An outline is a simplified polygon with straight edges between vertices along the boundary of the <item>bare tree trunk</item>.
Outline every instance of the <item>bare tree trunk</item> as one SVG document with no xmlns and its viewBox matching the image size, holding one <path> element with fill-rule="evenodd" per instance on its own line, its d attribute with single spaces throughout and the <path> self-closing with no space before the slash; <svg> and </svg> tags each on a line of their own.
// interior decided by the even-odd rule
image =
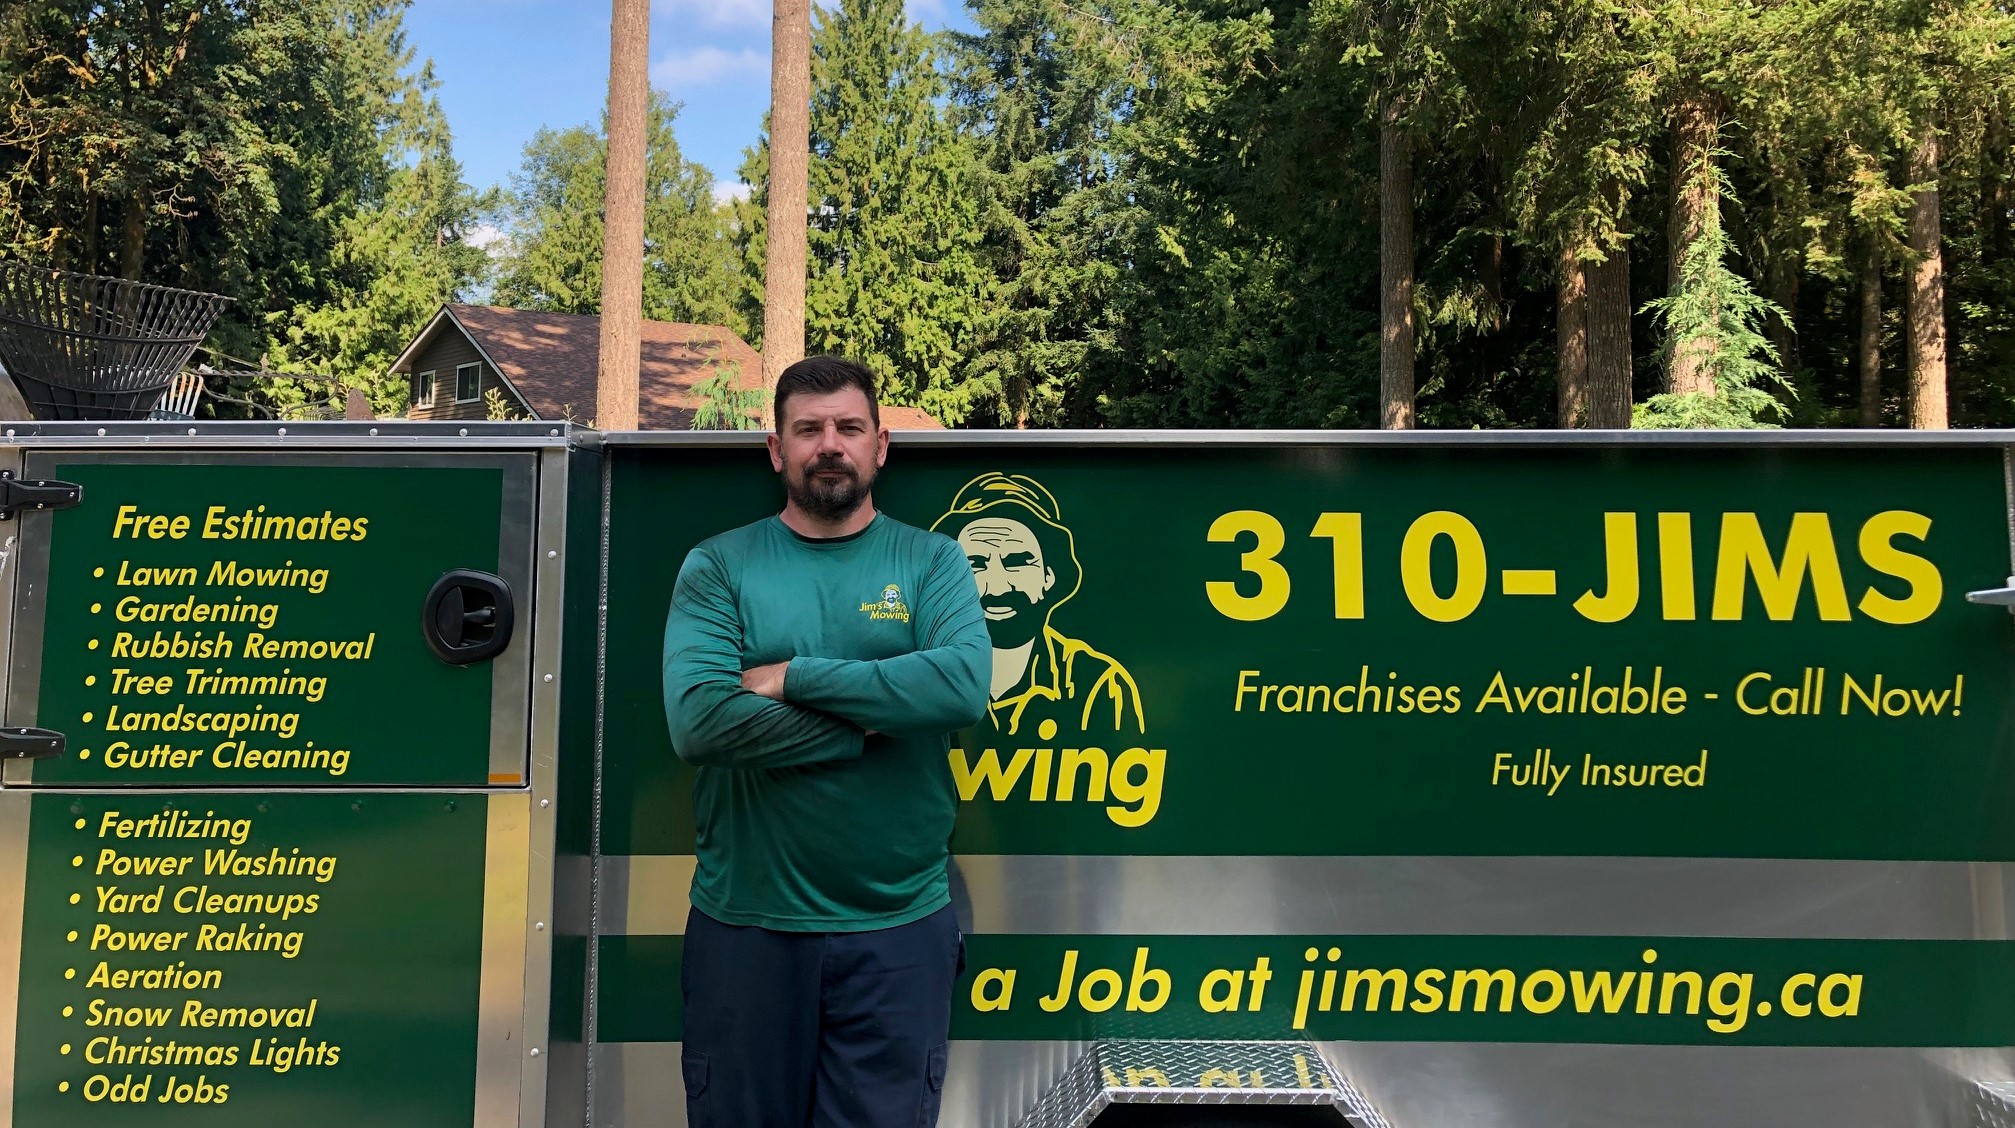
<svg viewBox="0 0 2015 1128">
<path fill-rule="evenodd" d="M 1911 162 L 1911 182 L 1929 185 L 1915 193 L 1909 216 L 1910 240 L 1914 261 L 1907 293 L 1909 397 L 1909 426 L 1914 429 L 1943 429 L 1949 425 L 1944 314 L 1944 291 L 1939 190 L 1939 142 L 1935 121 L 1927 113 Z"/>
<path fill-rule="evenodd" d="M 1881 251 L 1879 242 L 1870 236 L 1860 270 L 1860 298 L 1861 302 L 1858 351 L 1860 425 L 1864 427 L 1878 427 L 1882 424 L 1881 369 L 1880 350 L 1882 307 Z"/>
<path fill-rule="evenodd" d="M 1585 265 L 1589 327 L 1588 344 L 1589 400 L 1588 428 L 1623 429 L 1630 427 L 1633 395 L 1628 243 L 1621 243 L 1606 250 L 1606 262 Z"/>
<path fill-rule="evenodd" d="M 1401 122 L 1399 100 L 1389 97 L 1382 110 L 1380 126 L 1381 338 L 1381 425 L 1383 429 L 1410 429 L 1415 426 L 1414 379 L 1412 167 L 1409 140 Z"/>
<path fill-rule="evenodd" d="M 124 210 L 123 235 L 121 244 L 120 277 L 128 280 L 137 281 L 143 277 L 145 261 L 146 216 L 143 199 L 140 193 L 134 192 L 127 198 Z"/>
<path fill-rule="evenodd" d="M 762 365 L 764 392 L 762 411 L 764 427 L 774 429 L 773 392 L 782 371 L 805 355 L 810 75 L 810 0 L 775 0 L 773 8 L 772 89 Z"/>
<path fill-rule="evenodd" d="M 1786 257 L 1780 257 L 1771 270 L 1771 298 L 1786 311 L 1783 317 L 1772 313 L 1767 320 L 1766 333 L 1777 354 L 1780 368 L 1788 377 L 1797 370 L 1799 363 L 1798 339 L 1793 324 L 1795 318 L 1800 289 L 1799 268 L 1797 262 Z"/>
<path fill-rule="evenodd" d="M 1998 260 L 2009 257 L 2009 210 L 2015 202 L 2010 200 L 2008 158 L 2010 143 L 2005 109 L 1997 108 L 1991 117 L 1984 151 L 1987 155 L 1983 163 L 1982 177 L 1986 230 L 1983 242 L 1988 257 Z"/>
<path fill-rule="evenodd" d="M 611 55 L 608 107 L 608 153 L 605 185 L 600 342 L 595 425 L 599 430 L 633 430 L 639 426 L 639 384 L 642 289 L 643 222 L 647 139 L 649 0 L 612 0 Z"/>
<path fill-rule="evenodd" d="M 1491 332 L 1499 332 L 1504 328 L 1505 308 L 1503 293 L 1503 280 L 1505 261 L 1505 240 L 1501 234 L 1493 234 L 1484 246 L 1480 270 L 1486 321 Z"/>
<path fill-rule="evenodd" d="M 1560 252 L 1557 286 L 1558 402 L 1558 427 L 1576 428 L 1588 425 L 1590 391 L 1589 384 L 1588 319 L 1586 296 L 1586 275 L 1576 247 L 1568 246 Z"/>
<path fill-rule="evenodd" d="M 1681 288 L 1682 261 L 1688 249 L 1705 228 L 1710 209 L 1718 204 L 1713 180 L 1705 174 L 1719 130 L 1717 106 L 1709 94 L 1696 89 L 1684 95 L 1675 110 L 1672 127 L 1671 190 L 1672 205 L 1669 214 L 1668 294 L 1677 294 Z M 1713 395 L 1716 389 L 1705 362 L 1714 347 L 1710 341 L 1686 341 L 1675 346 L 1668 374 L 1668 391 L 1674 394 L 1695 393 Z"/>
</svg>

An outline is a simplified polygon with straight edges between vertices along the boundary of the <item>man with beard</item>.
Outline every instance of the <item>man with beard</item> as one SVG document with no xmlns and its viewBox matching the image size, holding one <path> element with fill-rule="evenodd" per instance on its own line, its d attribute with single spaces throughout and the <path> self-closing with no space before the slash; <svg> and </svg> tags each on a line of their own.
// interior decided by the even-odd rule
<svg viewBox="0 0 2015 1128">
<path fill-rule="evenodd" d="M 1071 735 L 1144 734 L 1144 718 L 1138 690 L 1130 674 L 1114 659 L 1049 625 L 1056 609 L 1076 594 L 1082 578 L 1071 531 L 1063 525 L 1057 500 L 1041 484 L 1025 476 L 988 473 L 965 485 L 932 530 L 957 537 L 979 590 L 992 646 L 989 711 L 995 729 L 1007 735 L 1052 739 L 1061 731 Z"/>
<path fill-rule="evenodd" d="M 663 695 L 674 751 L 693 767 L 697 857 L 683 951 L 684 1069 L 690 1124 L 697 1128 L 862 1128 L 935 1124 L 945 1070 L 953 984 L 963 967 L 963 943 L 950 903 L 947 869 L 957 799 L 947 760 L 951 732 L 977 723 L 985 713 L 988 636 L 965 554 L 955 542 L 876 512 L 871 490 L 889 449 L 869 371 L 850 361 L 816 356 L 787 367 L 777 385 L 770 457 L 787 493 L 781 514 L 709 539 L 688 553 L 675 583 L 663 647 Z"/>
</svg>

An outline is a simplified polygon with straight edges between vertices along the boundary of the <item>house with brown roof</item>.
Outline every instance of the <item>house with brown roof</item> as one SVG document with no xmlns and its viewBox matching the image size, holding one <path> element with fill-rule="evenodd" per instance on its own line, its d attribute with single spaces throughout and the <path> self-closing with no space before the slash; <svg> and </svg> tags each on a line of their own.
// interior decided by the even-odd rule
<svg viewBox="0 0 2015 1128">
<path fill-rule="evenodd" d="M 407 417 L 418 420 L 481 420 L 488 417 L 487 393 L 495 388 L 514 417 L 587 422 L 594 415 L 600 343 L 599 316 L 539 312 L 492 306 L 444 305 L 394 362 L 391 371 L 408 377 L 410 396 Z M 694 389 L 717 373 L 726 370 L 739 388 L 761 388 L 761 355 L 726 327 L 646 320 L 642 322 L 639 385 L 639 428 L 646 430 L 689 430 L 704 398 Z M 882 406 L 882 422 L 893 430 L 943 429 L 940 423 L 919 408 Z"/>
</svg>

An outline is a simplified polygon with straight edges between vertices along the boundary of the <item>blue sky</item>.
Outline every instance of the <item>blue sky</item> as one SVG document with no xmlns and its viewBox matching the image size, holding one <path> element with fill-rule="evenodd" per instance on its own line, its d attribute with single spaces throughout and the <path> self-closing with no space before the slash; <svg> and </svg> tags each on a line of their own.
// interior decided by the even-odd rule
<svg viewBox="0 0 2015 1128">
<path fill-rule="evenodd" d="M 609 44 L 608 0 L 415 0 L 405 19 L 409 44 L 422 58 L 431 57 L 441 84 L 438 94 L 453 132 L 455 150 L 471 186 L 507 185 L 527 141 L 542 126 L 557 128 L 598 123 L 605 102 Z M 770 0 L 652 0 L 650 57 L 653 85 L 684 103 L 675 128 L 685 156 L 710 167 L 723 189 L 733 184 L 743 148 L 753 143 L 769 97 Z M 928 27 L 972 27 L 960 0 L 909 0 L 910 15 Z"/>
</svg>

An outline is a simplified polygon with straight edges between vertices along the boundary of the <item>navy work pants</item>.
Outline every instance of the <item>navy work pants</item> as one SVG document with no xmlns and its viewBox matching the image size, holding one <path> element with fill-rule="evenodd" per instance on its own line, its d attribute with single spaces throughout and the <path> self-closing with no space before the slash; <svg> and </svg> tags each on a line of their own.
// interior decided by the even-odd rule
<svg viewBox="0 0 2015 1128">
<path fill-rule="evenodd" d="M 684 1006 L 683 1065 L 689 1128 L 934 1128 L 945 1074 L 953 984 L 963 969 L 963 940 L 950 906 L 908 925 L 866 932 L 792 933 L 725 924 L 695 909 L 689 913 L 682 967 Z"/>
</svg>

